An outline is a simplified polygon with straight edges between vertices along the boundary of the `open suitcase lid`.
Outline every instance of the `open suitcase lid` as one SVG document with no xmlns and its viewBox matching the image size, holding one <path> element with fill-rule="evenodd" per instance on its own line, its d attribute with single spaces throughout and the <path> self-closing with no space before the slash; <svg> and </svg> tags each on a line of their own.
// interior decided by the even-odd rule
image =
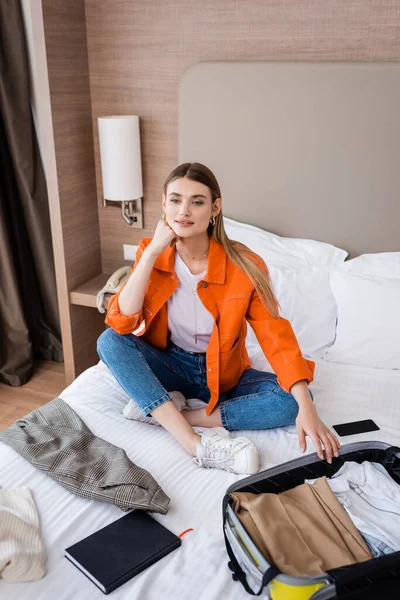
<svg viewBox="0 0 400 600">
<path fill-rule="evenodd" d="M 226 496 L 235 491 L 251 491 L 257 493 L 264 492 L 279 493 L 303 483 L 305 479 L 316 478 L 325 476 L 328 478 L 332 476 L 341 468 L 345 461 L 351 460 L 357 462 L 368 461 L 381 463 L 388 471 L 396 482 L 400 484 L 400 448 L 383 442 L 375 441 L 365 441 L 352 443 L 344 445 L 340 448 L 338 458 L 333 457 L 332 464 L 320 459 L 316 453 L 311 453 L 257 473 L 236 482 L 227 489 Z"/>
</svg>

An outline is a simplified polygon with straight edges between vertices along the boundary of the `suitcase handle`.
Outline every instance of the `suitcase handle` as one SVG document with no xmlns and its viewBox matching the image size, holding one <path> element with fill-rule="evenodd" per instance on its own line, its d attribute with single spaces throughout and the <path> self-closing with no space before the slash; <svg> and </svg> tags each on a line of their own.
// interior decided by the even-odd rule
<svg viewBox="0 0 400 600">
<path fill-rule="evenodd" d="M 400 579 L 400 551 L 368 560 L 357 564 L 341 567 L 327 571 L 328 574 L 332 579 L 336 586 L 336 596 L 338 599 L 345 598 L 350 592 L 373 585 L 379 585 L 380 582 L 390 580 L 396 580 Z"/>
<path fill-rule="evenodd" d="M 389 473 L 394 480 L 398 483 L 400 483 L 400 449 L 396 446 L 392 446 L 386 449 L 382 463 Z"/>
</svg>

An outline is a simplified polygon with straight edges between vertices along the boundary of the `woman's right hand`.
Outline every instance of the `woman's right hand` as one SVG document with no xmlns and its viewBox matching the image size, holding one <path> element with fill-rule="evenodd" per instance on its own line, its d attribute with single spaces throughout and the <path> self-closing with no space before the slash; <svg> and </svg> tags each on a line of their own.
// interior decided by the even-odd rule
<svg viewBox="0 0 400 600">
<path fill-rule="evenodd" d="M 151 249 L 151 253 L 158 256 L 169 244 L 172 246 L 177 242 L 179 238 L 173 229 L 169 225 L 167 221 L 161 220 L 158 223 L 151 242 L 148 247 Z"/>
</svg>

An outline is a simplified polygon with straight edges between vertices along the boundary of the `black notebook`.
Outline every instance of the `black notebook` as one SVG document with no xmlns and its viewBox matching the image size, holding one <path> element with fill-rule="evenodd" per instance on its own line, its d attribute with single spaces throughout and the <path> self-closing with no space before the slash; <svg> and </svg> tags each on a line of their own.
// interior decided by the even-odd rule
<svg viewBox="0 0 400 600">
<path fill-rule="evenodd" d="M 112 591 L 168 554 L 181 545 L 181 539 L 155 520 L 148 514 L 141 510 L 135 510 L 80 541 L 65 550 L 65 556 L 76 566 L 106 594 Z"/>
</svg>

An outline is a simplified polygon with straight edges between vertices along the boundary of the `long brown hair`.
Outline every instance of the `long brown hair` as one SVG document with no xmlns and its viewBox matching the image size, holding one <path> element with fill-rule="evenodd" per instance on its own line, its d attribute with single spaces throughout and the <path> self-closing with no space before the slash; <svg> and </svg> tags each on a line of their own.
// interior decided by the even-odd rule
<svg viewBox="0 0 400 600">
<path fill-rule="evenodd" d="M 249 256 L 258 257 L 248 247 L 241 243 L 229 239 L 224 228 L 222 209 L 215 218 L 215 226 L 209 225 L 207 234 L 220 244 L 221 244 L 230 260 L 245 272 L 255 287 L 261 300 L 273 318 L 279 318 L 279 304 L 276 298 L 268 275 L 259 268 Z M 216 178 L 210 169 L 204 165 L 199 163 L 183 163 L 175 168 L 168 176 L 163 187 L 164 194 L 167 195 L 167 188 L 170 183 L 177 179 L 185 177 L 192 180 L 203 184 L 209 188 L 211 195 L 212 203 L 221 196 L 219 185 Z"/>
</svg>

